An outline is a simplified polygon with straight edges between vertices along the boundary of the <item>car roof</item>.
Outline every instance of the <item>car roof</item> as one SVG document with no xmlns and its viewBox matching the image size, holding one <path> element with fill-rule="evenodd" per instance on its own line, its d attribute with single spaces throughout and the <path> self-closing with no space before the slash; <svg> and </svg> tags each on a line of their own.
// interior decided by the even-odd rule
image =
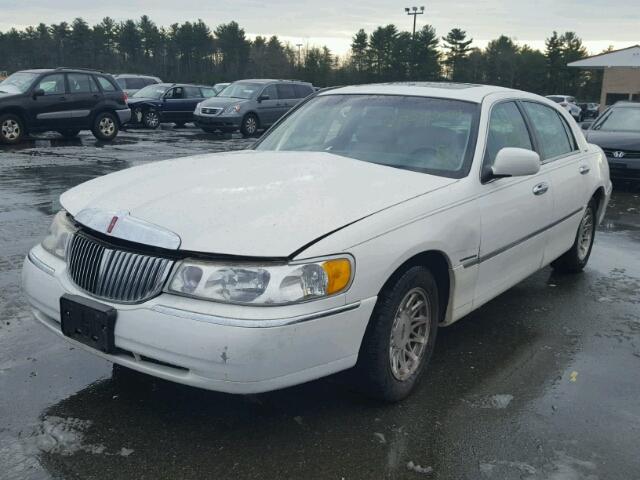
<svg viewBox="0 0 640 480">
<path fill-rule="evenodd" d="M 257 83 L 261 84 L 274 83 L 296 83 L 301 84 L 312 85 L 308 82 L 298 80 L 278 79 L 241 79 L 231 83 Z"/>
<path fill-rule="evenodd" d="M 36 69 L 31 69 L 21 70 L 18 72 L 32 73 L 36 73 L 36 74 L 53 72 L 80 73 L 87 73 L 96 74 L 109 75 L 109 74 L 96 70 L 79 68 L 61 67 L 56 68 Z"/>
<path fill-rule="evenodd" d="M 394 82 L 390 83 L 370 84 L 352 86 L 340 87 L 319 92 L 317 95 L 351 94 L 396 95 L 403 95 L 455 99 L 479 103 L 488 95 L 495 93 L 513 92 L 518 94 L 527 95 L 525 92 L 496 86 L 462 83 L 444 82 Z"/>
</svg>

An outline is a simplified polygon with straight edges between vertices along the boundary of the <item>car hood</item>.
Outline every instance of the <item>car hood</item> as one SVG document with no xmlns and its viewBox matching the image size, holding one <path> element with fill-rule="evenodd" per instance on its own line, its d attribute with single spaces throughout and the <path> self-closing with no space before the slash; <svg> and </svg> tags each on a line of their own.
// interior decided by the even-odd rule
<svg viewBox="0 0 640 480">
<path fill-rule="evenodd" d="M 6 92 L 1 92 L 0 90 L 0 100 L 6 100 L 14 98 L 19 96 L 23 94 L 18 93 Z"/>
<path fill-rule="evenodd" d="M 584 132 L 588 142 L 599 146 L 604 149 L 613 150 L 619 149 L 622 150 L 636 150 L 640 151 L 640 132 L 626 132 L 612 131 L 588 130 Z"/>
<path fill-rule="evenodd" d="M 61 205 L 73 216 L 84 210 L 105 212 L 106 223 L 99 228 L 91 227 L 106 232 L 112 214 L 126 214 L 146 225 L 150 224 L 177 234 L 181 240 L 179 248 L 183 250 L 253 257 L 286 257 L 315 240 L 354 222 L 406 200 L 449 185 L 457 180 L 382 166 L 322 152 L 273 152 L 243 151 L 230 153 L 202 155 L 152 163 L 118 172 L 89 181 L 66 192 L 61 196 Z"/>
<path fill-rule="evenodd" d="M 225 107 L 229 106 L 243 103 L 249 101 L 246 99 L 235 98 L 225 97 L 212 97 L 200 103 L 202 107 Z"/>
</svg>

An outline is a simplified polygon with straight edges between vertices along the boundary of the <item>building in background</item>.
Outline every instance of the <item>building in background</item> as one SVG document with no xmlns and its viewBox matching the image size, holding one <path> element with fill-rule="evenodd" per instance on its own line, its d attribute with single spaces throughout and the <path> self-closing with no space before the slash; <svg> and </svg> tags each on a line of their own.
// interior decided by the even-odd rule
<svg viewBox="0 0 640 480">
<path fill-rule="evenodd" d="M 603 79 L 600 100 L 600 110 L 620 100 L 640 101 L 640 44 L 630 47 L 593 56 L 577 61 L 569 63 L 568 66 L 587 70 L 603 70 Z"/>
</svg>

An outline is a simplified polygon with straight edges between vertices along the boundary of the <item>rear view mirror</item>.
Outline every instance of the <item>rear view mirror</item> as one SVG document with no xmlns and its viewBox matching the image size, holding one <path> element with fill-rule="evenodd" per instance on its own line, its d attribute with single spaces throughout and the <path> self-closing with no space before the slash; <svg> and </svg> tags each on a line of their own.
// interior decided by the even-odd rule
<svg viewBox="0 0 640 480">
<path fill-rule="evenodd" d="M 593 121 L 584 121 L 583 123 L 582 121 L 581 128 L 584 130 L 588 130 L 591 126 L 593 123 Z"/>
<path fill-rule="evenodd" d="M 504 147 L 497 154 L 494 162 L 491 168 L 491 178 L 497 178 L 523 176 L 533 175 L 539 172 L 540 168 L 540 157 L 536 152 L 522 148 Z"/>
<path fill-rule="evenodd" d="M 269 100 L 270 98 L 270 96 L 268 95 L 262 94 L 264 95 L 260 95 L 257 100 L 259 102 L 261 102 L 265 100 Z"/>
<path fill-rule="evenodd" d="M 34 89 L 33 96 L 35 98 L 39 96 L 44 96 L 45 94 L 45 93 L 44 89 L 40 88 L 39 88 L 35 90 Z"/>
</svg>

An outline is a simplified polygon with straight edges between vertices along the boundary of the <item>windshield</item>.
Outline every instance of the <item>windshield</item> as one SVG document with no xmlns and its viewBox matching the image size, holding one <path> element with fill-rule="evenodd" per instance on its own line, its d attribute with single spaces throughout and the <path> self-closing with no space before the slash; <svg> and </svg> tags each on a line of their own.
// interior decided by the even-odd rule
<svg viewBox="0 0 640 480">
<path fill-rule="evenodd" d="M 263 84 L 253 83 L 237 82 L 228 86 L 218 94 L 218 97 L 238 98 L 243 99 L 248 99 L 255 98 L 260 90 L 261 91 L 264 85 Z"/>
<path fill-rule="evenodd" d="M 627 107 L 611 108 L 608 113 L 604 115 L 602 119 L 593 127 L 594 130 L 611 131 L 627 131 L 640 132 L 640 106 L 638 107 Z"/>
<path fill-rule="evenodd" d="M 398 168 L 456 178 L 461 178 L 468 173 L 475 141 L 479 108 L 477 104 L 455 100 L 419 97 L 375 95 L 322 95 L 314 98 L 295 111 L 258 143 L 256 150 L 327 152 L 355 159 Z"/>
<path fill-rule="evenodd" d="M 17 72 L 4 79 L 0 84 L 0 92 L 9 93 L 25 93 L 30 87 L 38 75 L 37 73 Z"/>
<path fill-rule="evenodd" d="M 152 98 L 159 99 L 164 95 L 167 90 L 167 86 L 161 86 L 154 84 L 143 88 L 132 95 L 132 98 L 136 97 L 139 98 Z"/>
</svg>

